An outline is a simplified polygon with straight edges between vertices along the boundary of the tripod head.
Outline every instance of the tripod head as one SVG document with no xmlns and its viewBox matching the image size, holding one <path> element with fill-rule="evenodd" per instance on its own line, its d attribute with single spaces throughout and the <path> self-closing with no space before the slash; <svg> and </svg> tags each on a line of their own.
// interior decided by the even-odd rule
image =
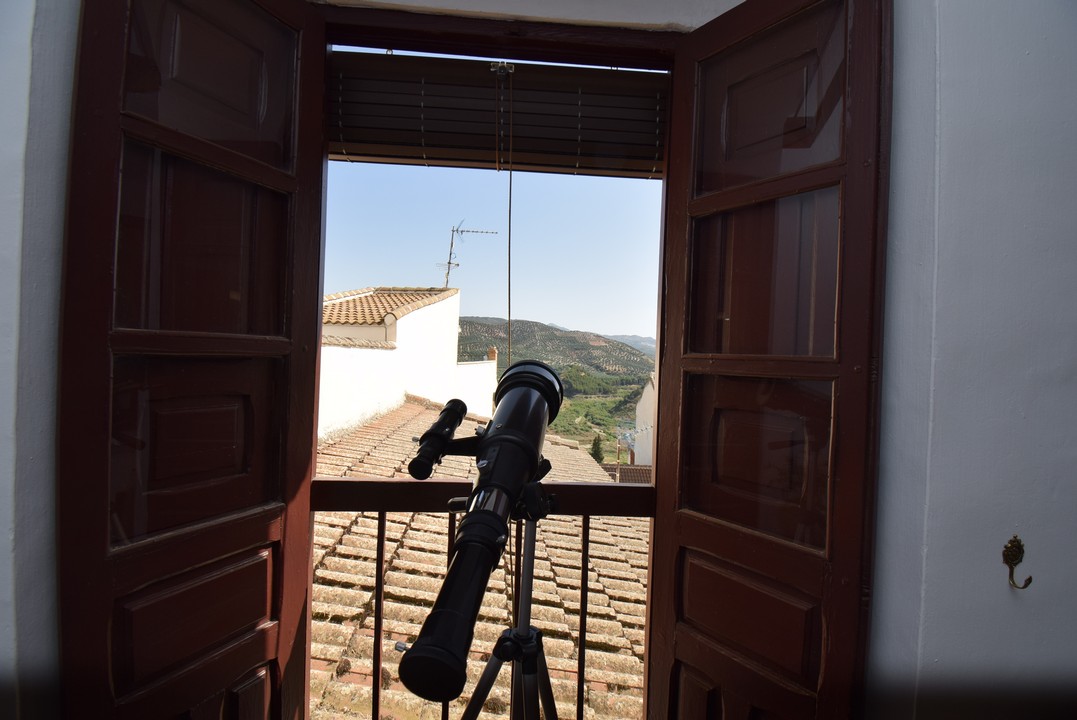
<svg viewBox="0 0 1077 720">
<path fill-rule="evenodd" d="M 479 475 L 466 506 L 466 515 L 460 522 L 446 579 L 415 643 L 405 653 L 400 663 L 400 679 L 411 692 L 430 701 L 449 701 L 461 695 L 466 679 L 466 664 L 474 627 L 489 578 L 501 557 L 508 535 L 508 520 L 515 515 L 544 515 L 549 505 L 535 482 L 548 472 L 549 464 L 541 455 L 547 425 L 555 419 L 563 397 L 563 387 L 557 373 L 538 361 L 523 361 L 510 366 L 501 377 L 494 395 L 495 412 L 482 435 L 460 441 L 444 439 L 447 426 L 455 430 L 463 413 L 448 406 L 431 429 L 422 436 L 419 454 L 425 458 L 415 469 L 429 473 L 426 462 L 436 455 L 438 463 L 445 454 L 471 454 L 474 450 Z"/>
</svg>

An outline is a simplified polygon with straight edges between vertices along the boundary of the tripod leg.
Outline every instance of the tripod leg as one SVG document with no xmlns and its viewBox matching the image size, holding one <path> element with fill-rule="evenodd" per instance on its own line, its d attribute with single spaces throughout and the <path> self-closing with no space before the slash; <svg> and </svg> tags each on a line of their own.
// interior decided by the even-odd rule
<svg viewBox="0 0 1077 720">
<path fill-rule="evenodd" d="M 533 667 L 519 673 L 522 679 L 521 683 L 523 712 L 523 716 L 524 720 L 539 720 L 538 676 Z"/>
<path fill-rule="evenodd" d="M 461 717 L 461 720 L 476 720 L 480 713 L 504 661 L 496 654 L 491 654 L 486 666 Z"/>
<path fill-rule="evenodd" d="M 550 674 L 542 647 L 540 638 L 539 643 L 539 653 L 537 658 L 538 670 L 538 694 L 541 701 L 543 713 L 545 720 L 557 720 L 557 712 Z"/>
</svg>

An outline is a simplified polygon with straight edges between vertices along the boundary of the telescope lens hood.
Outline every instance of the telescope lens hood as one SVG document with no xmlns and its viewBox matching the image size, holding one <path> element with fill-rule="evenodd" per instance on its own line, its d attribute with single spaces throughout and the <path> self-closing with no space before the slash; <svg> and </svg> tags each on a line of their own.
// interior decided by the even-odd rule
<svg viewBox="0 0 1077 720">
<path fill-rule="evenodd" d="M 548 407 L 548 423 L 552 423 L 556 417 L 563 399 L 563 386 L 556 372 L 546 364 L 533 360 L 525 360 L 513 364 L 503 374 L 495 391 L 494 400 L 496 406 L 508 391 L 516 387 L 524 386 L 537 391 L 541 394 Z"/>
<path fill-rule="evenodd" d="M 399 676 L 402 683 L 414 694 L 431 702 L 448 702 L 460 696 L 466 683 L 466 660 L 434 643 L 425 643 L 420 639 L 404 654 L 399 665 Z"/>
</svg>

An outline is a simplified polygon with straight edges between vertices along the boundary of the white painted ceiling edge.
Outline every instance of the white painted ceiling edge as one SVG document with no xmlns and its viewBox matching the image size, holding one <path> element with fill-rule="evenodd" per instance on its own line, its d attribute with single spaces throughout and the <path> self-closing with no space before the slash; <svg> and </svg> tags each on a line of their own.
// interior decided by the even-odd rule
<svg viewBox="0 0 1077 720">
<path fill-rule="evenodd" d="M 743 0 L 671 0 L 660 2 L 652 0 L 546 0 L 539 2 L 532 0 L 390 0 L 383 2 L 376 0 L 310 0 L 319 4 L 399 10 L 516 20 L 559 22 L 584 25 L 611 26 L 650 30 L 690 30 L 699 26 L 740 4 Z"/>
</svg>

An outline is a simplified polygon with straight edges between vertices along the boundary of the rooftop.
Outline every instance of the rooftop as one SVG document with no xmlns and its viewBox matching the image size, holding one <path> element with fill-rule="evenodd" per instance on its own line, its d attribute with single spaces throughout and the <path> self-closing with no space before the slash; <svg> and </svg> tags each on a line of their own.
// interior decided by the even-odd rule
<svg viewBox="0 0 1077 720">
<path fill-rule="evenodd" d="M 458 289 L 450 288 L 372 287 L 326 295 L 323 299 L 323 324 L 358 325 L 379 325 L 384 323 L 386 316 L 391 314 L 397 319 L 420 308 L 439 302 L 458 293 Z"/>
<path fill-rule="evenodd" d="M 377 513 L 317 513 L 315 517 L 311 695 L 312 720 L 370 717 L 374 615 L 373 600 L 377 535 Z M 642 716 L 643 653 L 649 530 L 647 519 L 595 517 L 590 522 L 587 631 L 587 717 L 624 719 Z M 406 718 L 441 717 L 440 707 L 410 694 L 398 681 L 396 641 L 413 641 L 442 583 L 446 561 L 447 533 L 446 513 L 388 513 L 386 521 L 381 699 L 383 717 Z M 543 631 L 546 652 L 560 717 L 575 715 L 581 575 L 581 518 L 552 515 L 539 523 L 533 597 L 533 624 Z M 441 407 L 410 396 L 402 406 L 319 447 L 317 473 L 322 476 L 407 478 L 406 465 L 416 447 L 413 441 L 433 423 Z M 475 631 L 468 683 L 461 698 L 452 703 L 454 717 L 466 702 L 498 635 L 510 624 L 512 576 L 503 563 L 492 576 Z M 553 466 L 549 480 L 610 482 L 610 478 L 576 442 L 547 435 L 543 453 Z M 434 476 L 474 480 L 477 475 L 473 458 L 447 457 Z M 503 669 L 482 716 L 506 716 L 509 670 Z M 458 431 L 458 437 L 487 421 L 470 414 Z"/>
<path fill-rule="evenodd" d="M 604 463 L 600 465 L 614 481 L 625 483 L 631 483 L 646 484 L 652 481 L 652 465 L 635 465 L 611 463 Z"/>
</svg>

